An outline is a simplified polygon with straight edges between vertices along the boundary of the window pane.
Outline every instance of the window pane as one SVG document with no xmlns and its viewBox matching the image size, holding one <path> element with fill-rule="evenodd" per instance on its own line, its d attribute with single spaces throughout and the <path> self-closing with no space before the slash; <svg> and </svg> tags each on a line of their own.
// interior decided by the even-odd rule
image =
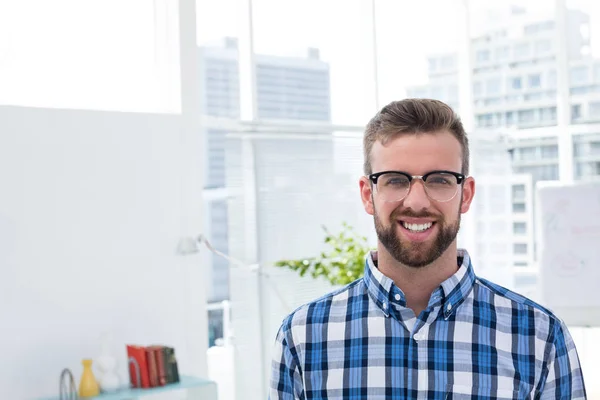
<svg viewBox="0 0 600 400">
<path fill-rule="evenodd" d="M 525 197 L 525 185 L 513 185 L 513 200 L 523 200 Z"/>
<path fill-rule="evenodd" d="M 370 3 L 359 0 L 339 1 L 296 0 L 290 1 L 264 0 L 253 0 L 254 22 L 254 50 L 256 54 L 257 90 L 259 119 L 269 119 L 332 122 L 338 124 L 365 125 L 375 112 L 375 98 L 372 23 L 370 16 Z M 343 7 L 344 18 L 340 18 L 340 7 Z"/>
<path fill-rule="evenodd" d="M 527 254 L 527 244 L 523 243 L 514 243 L 513 246 L 513 250 L 514 254 L 519 255 Z"/>
<path fill-rule="evenodd" d="M 420 97 L 424 95 L 444 101 L 454 108 L 458 110 L 458 93 L 452 88 L 457 85 L 458 57 L 458 42 L 462 36 L 462 25 L 460 25 L 460 8 L 454 3 L 441 0 L 427 0 L 410 3 L 394 0 L 376 0 L 377 29 L 377 42 L 381 105 L 406 97 Z M 484 51 L 480 56 L 482 61 L 489 59 L 490 55 Z M 438 30 L 444 31 L 444 35 L 435 35 L 429 33 Z M 481 86 L 474 86 L 474 91 L 479 92 Z M 344 4 L 340 1 L 333 1 L 337 4 Z M 430 13 L 433 8 L 437 13 Z"/>
<path fill-rule="evenodd" d="M 516 222 L 514 223 L 513 224 L 513 233 L 518 234 L 523 234 L 527 233 L 526 224 L 527 223 L 521 222 Z"/>
<path fill-rule="evenodd" d="M 526 207 L 524 203 L 513 203 L 513 212 L 516 213 L 523 213 L 526 211 Z"/>
<path fill-rule="evenodd" d="M 176 113 L 180 110 L 177 3 L 167 0 L 149 1 L 145 0 L 85 2 L 73 0 L 55 0 L 47 2 L 12 1 L 0 3 L 0 104 L 41 107 L 119 111 Z"/>
</svg>

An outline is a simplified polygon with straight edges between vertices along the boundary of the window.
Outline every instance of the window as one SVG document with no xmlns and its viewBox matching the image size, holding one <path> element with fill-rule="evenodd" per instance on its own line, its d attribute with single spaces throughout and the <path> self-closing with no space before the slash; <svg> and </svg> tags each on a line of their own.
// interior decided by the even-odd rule
<svg viewBox="0 0 600 400">
<path fill-rule="evenodd" d="M 527 101 L 538 101 L 542 99 L 543 98 L 542 94 L 538 92 L 539 93 L 535 93 L 529 94 L 524 95 L 524 100 Z"/>
<path fill-rule="evenodd" d="M 430 58 L 428 61 L 429 65 L 429 71 L 434 72 L 437 70 L 438 62 L 438 60 L 434 58 Z"/>
<path fill-rule="evenodd" d="M 576 164 L 576 174 L 578 178 L 583 178 L 600 176 L 600 162 L 587 162 L 581 163 L 581 162 Z"/>
<path fill-rule="evenodd" d="M 433 86 L 431 89 L 431 96 L 433 99 L 442 100 L 442 101 L 445 100 L 444 97 L 444 88 L 441 86 Z"/>
<path fill-rule="evenodd" d="M 500 78 L 491 78 L 486 81 L 486 91 L 488 95 L 499 94 L 501 91 L 501 82 Z"/>
<path fill-rule="evenodd" d="M 528 79 L 528 83 L 529 87 L 533 88 L 537 88 L 541 87 L 541 78 L 540 74 L 532 74 L 534 75 L 529 75 Z"/>
<path fill-rule="evenodd" d="M 415 87 L 407 89 L 408 96 L 414 98 L 428 98 L 429 94 L 428 87 Z"/>
<path fill-rule="evenodd" d="M 516 45 L 514 49 L 514 53 L 516 58 L 525 58 L 529 56 L 530 51 L 530 47 L 528 43 L 521 43 Z"/>
<path fill-rule="evenodd" d="M 482 95 L 482 83 L 479 81 L 473 83 L 473 95 L 477 97 Z"/>
<path fill-rule="evenodd" d="M 528 265 L 528 263 L 527 262 L 517 261 L 516 263 L 515 261 L 513 265 L 517 267 L 527 267 Z"/>
<path fill-rule="evenodd" d="M 558 158 L 558 146 L 556 145 L 545 145 L 540 147 L 541 151 L 541 156 L 543 159 L 554 158 Z"/>
<path fill-rule="evenodd" d="M 536 167 L 536 170 L 534 174 L 534 180 L 557 180 L 559 176 L 558 175 L 558 164 L 550 164 L 552 165 L 547 165 Z"/>
<path fill-rule="evenodd" d="M 517 173 L 522 173 L 531 174 L 532 178 L 534 182 L 548 180 L 558 180 L 558 164 L 552 164 L 533 166 L 524 166 L 515 168 Z"/>
<path fill-rule="evenodd" d="M 447 101 L 449 102 L 458 101 L 458 86 L 454 84 L 447 87 Z"/>
<path fill-rule="evenodd" d="M 547 79 L 547 86 L 550 88 L 555 88 L 557 84 L 557 74 L 555 70 L 552 70 L 548 72 Z"/>
<path fill-rule="evenodd" d="M 441 59 L 441 69 L 448 70 L 446 69 L 451 69 L 454 67 L 455 61 L 454 57 L 452 56 L 446 56 Z"/>
<path fill-rule="evenodd" d="M 593 69 L 594 81 L 596 82 L 600 82 L 600 63 L 596 63 L 595 65 L 594 63 Z"/>
<path fill-rule="evenodd" d="M 476 53 L 476 59 L 477 63 L 481 63 L 486 62 L 490 60 L 490 51 L 488 50 L 478 50 Z"/>
<path fill-rule="evenodd" d="M 523 255 L 527 254 L 527 244 L 525 243 L 514 243 L 513 246 L 513 253 L 516 255 Z"/>
<path fill-rule="evenodd" d="M 522 84 L 521 77 L 513 77 L 512 79 L 511 77 L 510 84 L 512 89 L 518 90 L 522 88 Z"/>
<path fill-rule="evenodd" d="M 524 147 L 517 149 L 517 159 L 520 160 L 527 161 L 531 161 L 539 158 L 538 157 L 537 148 L 535 147 Z"/>
<path fill-rule="evenodd" d="M 535 50 L 536 54 L 544 54 L 548 52 L 552 49 L 552 44 L 550 40 L 546 39 L 542 40 L 540 40 L 536 42 L 535 46 Z"/>
<path fill-rule="evenodd" d="M 496 49 L 496 57 L 497 61 L 504 61 L 508 59 L 509 55 L 509 49 L 507 46 L 503 46 Z"/>
<path fill-rule="evenodd" d="M 493 125 L 493 114 L 480 114 L 482 115 L 477 115 L 477 122 L 479 127 L 489 127 Z"/>
<path fill-rule="evenodd" d="M 597 120 L 600 119 L 600 102 L 590 102 L 589 105 L 589 118 L 593 120 Z"/>
<path fill-rule="evenodd" d="M 571 119 L 572 121 L 576 121 L 580 119 L 581 117 L 581 104 L 571 105 Z"/>
<path fill-rule="evenodd" d="M 546 107 L 540 109 L 540 117 L 541 121 L 552 121 L 556 120 L 556 116 L 557 108 L 555 107 Z"/>
<path fill-rule="evenodd" d="M 526 234 L 527 232 L 527 227 L 525 222 L 514 222 L 513 225 L 513 233 L 516 234 Z"/>
<path fill-rule="evenodd" d="M 513 203 L 513 213 L 525 213 L 526 211 L 526 207 L 524 203 Z"/>
<path fill-rule="evenodd" d="M 534 110 L 521 110 L 519 111 L 518 112 L 518 121 L 521 123 L 529 123 L 534 121 L 535 119 L 535 115 Z"/>
<path fill-rule="evenodd" d="M 516 200 L 521 200 L 525 199 L 525 185 L 522 184 L 512 185 L 513 199 Z"/>
<path fill-rule="evenodd" d="M 570 83 L 574 85 L 586 83 L 588 80 L 588 68 L 585 66 L 575 66 L 577 67 L 572 67 L 570 71 Z"/>
<path fill-rule="evenodd" d="M 511 125 L 515 123 L 515 113 L 512 111 L 508 111 L 510 112 L 506 112 L 505 116 L 506 122 L 507 125 Z"/>
</svg>

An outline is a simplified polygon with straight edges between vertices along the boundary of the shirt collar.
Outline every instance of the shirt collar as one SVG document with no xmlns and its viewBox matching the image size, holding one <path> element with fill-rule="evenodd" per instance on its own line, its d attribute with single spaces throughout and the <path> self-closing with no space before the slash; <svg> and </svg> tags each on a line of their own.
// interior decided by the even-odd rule
<svg viewBox="0 0 600 400">
<path fill-rule="evenodd" d="M 429 304 L 430 307 L 437 305 L 440 301 L 443 308 L 444 316 L 447 319 L 464 300 L 470 292 L 476 279 L 468 252 L 463 249 L 459 249 L 457 263 L 459 263 L 459 267 L 456 273 L 443 282 L 432 294 Z M 390 302 L 396 303 L 403 307 L 406 307 L 406 299 L 404 294 L 394 283 L 390 278 L 382 274 L 377 267 L 377 251 L 370 251 L 366 257 L 365 270 L 363 280 L 370 296 L 387 317 L 390 312 Z"/>
</svg>

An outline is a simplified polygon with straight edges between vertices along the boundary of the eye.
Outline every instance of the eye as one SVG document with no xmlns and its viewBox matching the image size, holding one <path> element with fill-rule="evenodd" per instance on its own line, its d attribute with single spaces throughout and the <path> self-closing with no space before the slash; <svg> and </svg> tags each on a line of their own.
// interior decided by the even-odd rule
<svg viewBox="0 0 600 400">
<path fill-rule="evenodd" d="M 409 184 L 410 182 L 408 178 L 406 176 L 398 174 L 391 174 L 387 175 L 387 174 L 379 178 L 381 179 L 381 183 L 385 186 L 405 186 Z"/>
<path fill-rule="evenodd" d="M 429 175 L 426 180 L 426 183 L 432 185 L 442 186 L 449 185 L 454 185 L 458 182 L 455 176 L 450 174 L 437 173 L 435 174 Z"/>
</svg>

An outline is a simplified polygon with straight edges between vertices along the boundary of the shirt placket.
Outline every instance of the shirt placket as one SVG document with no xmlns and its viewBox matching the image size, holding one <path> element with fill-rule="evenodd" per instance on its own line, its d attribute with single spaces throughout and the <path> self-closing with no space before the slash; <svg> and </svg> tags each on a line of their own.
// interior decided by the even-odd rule
<svg viewBox="0 0 600 400">
<path fill-rule="evenodd" d="M 440 312 L 441 306 L 437 303 L 428 314 L 425 322 L 421 318 L 417 318 L 411 337 L 410 345 L 414 347 L 410 353 L 414 358 L 411 362 L 410 375 L 408 381 L 413 386 L 412 390 L 413 398 L 422 399 L 427 399 L 429 390 L 432 386 L 434 382 L 430 382 L 429 370 L 427 367 L 429 346 L 428 341 L 431 335 L 431 329 L 434 329 L 433 324 Z M 425 365 L 425 368 L 419 368 L 419 364 Z"/>
</svg>

